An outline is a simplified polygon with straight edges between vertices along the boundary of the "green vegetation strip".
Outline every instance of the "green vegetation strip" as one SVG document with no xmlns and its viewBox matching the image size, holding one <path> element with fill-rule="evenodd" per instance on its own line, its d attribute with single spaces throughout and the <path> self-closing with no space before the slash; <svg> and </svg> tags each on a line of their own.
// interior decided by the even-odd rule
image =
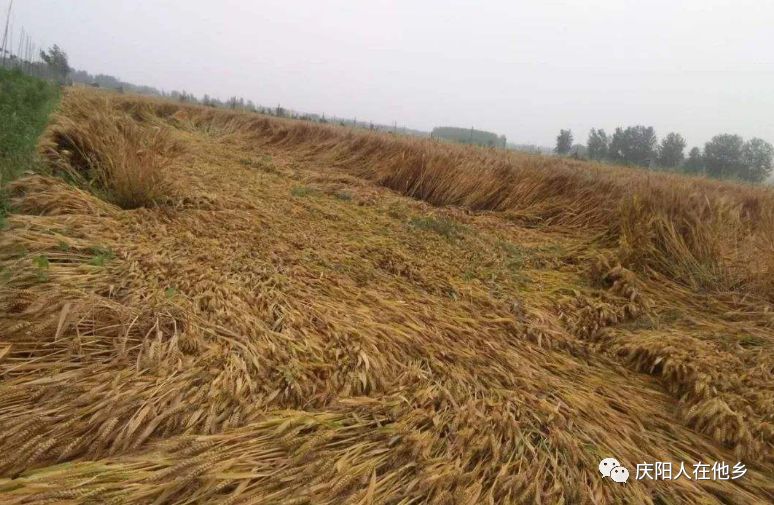
<svg viewBox="0 0 774 505">
<path fill-rule="evenodd" d="M 43 80 L 27 76 L 20 72 L 0 69 L 0 226 L 8 210 L 4 188 L 7 183 L 20 175 L 23 171 L 36 168 L 37 164 L 35 153 L 37 140 L 44 129 L 49 115 L 59 101 L 60 93 L 56 85 Z"/>
</svg>

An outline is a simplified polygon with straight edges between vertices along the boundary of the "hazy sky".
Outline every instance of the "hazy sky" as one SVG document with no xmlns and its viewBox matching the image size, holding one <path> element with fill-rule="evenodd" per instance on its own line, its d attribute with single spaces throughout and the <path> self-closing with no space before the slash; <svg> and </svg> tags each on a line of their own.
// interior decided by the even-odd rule
<svg viewBox="0 0 774 505">
<path fill-rule="evenodd" d="M 57 43 L 69 53 L 72 66 L 95 73 L 108 73 L 134 83 L 227 98 L 236 94 L 264 105 L 350 117 L 429 130 L 436 125 L 472 126 L 505 134 L 511 142 L 552 145 L 559 128 L 572 128 L 577 141 L 585 142 L 589 128 L 637 124 L 653 125 L 661 137 L 671 130 L 681 132 L 691 145 L 702 144 L 716 133 L 729 132 L 774 141 L 774 0 L 500 0 L 496 1 L 418 0 L 261 0 L 15 0 L 15 29 L 24 26 L 40 45 Z M 8 0 L 0 0 L 0 20 L 4 19 Z"/>
</svg>

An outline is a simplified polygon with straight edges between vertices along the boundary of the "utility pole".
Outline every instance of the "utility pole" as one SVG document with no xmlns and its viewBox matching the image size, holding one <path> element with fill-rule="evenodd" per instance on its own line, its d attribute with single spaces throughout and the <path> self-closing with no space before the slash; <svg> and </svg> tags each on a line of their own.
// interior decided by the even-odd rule
<svg viewBox="0 0 774 505">
<path fill-rule="evenodd" d="M 31 74 L 30 58 L 31 58 L 30 52 L 31 46 L 31 37 L 28 33 L 25 50 L 25 71 L 29 74 Z"/>
<path fill-rule="evenodd" d="M 23 47 L 23 43 L 25 36 L 25 30 L 22 26 L 19 38 L 18 45 L 16 53 L 16 63 L 17 67 L 20 67 L 23 53 L 22 54 Z"/>
<path fill-rule="evenodd" d="M 28 33 L 27 37 L 26 48 L 25 62 L 26 72 L 31 75 L 31 50 L 32 40 L 30 35 Z"/>
<path fill-rule="evenodd" d="M 2 66 L 5 67 L 6 51 L 6 45 L 8 38 L 8 31 L 11 14 L 13 4 L 13 0 L 10 0 L 9 6 L 8 8 L 6 20 L 2 42 Z"/>
</svg>

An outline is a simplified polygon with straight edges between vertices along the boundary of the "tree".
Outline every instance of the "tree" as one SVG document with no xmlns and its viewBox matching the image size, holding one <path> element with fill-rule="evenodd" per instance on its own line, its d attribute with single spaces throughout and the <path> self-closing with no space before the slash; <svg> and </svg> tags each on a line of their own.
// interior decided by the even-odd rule
<svg viewBox="0 0 774 505">
<path fill-rule="evenodd" d="M 772 161 L 774 157 L 774 148 L 770 143 L 758 138 L 753 138 L 744 144 L 742 152 L 743 168 L 740 174 L 740 178 L 752 182 L 759 183 L 764 181 L 772 173 Z"/>
<path fill-rule="evenodd" d="M 40 51 L 40 57 L 48 66 L 57 77 L 57 79 L 60 83 L 64 83 L 68 75 L 72 69 L 69 65 L 67 54 L 56 44 L 46 51 Z"/>
<path fill-rule="evenodd" d="M 572 147 L 573 143 L 573 136 L 571 130 L 565 130 L 561 129 L 557 140 L 555 152 L 560 155 L 567 155 L 570 151 Z"/>
<path fill-rule="evenodd" d="M 608 155 L 609 145 L 609 139 L 606 133 L 602 128 L 598 130 L 593 128 L 590 131 L 587 143 L 587 154 L 590 159 L 600 161 L 606 159 Z"/>
<path fill-rule="evenodd" d="M 658 149 L 658 155 L 657 159 L 659 167 L 668 168 L 676 168 L 680 166 L 684 159 L 684 150 L 687 144 L 684 138 L 679 133 L 669 133 L 662 141 Z"/>
<path fill-rule="evenodd" d="M 744 170 L 743 149 L 744 151 L 744 140 L 740 135 L 722 134 L 714 137 L 705 144 L 704 155 L 704 164 L 708 175 L 717 178 L 727 178 L 740 176 Z"/>
<path fill-rule="evenodd" d="M 588 155 L 586 146 L 582 144 L 574 144 L 571 149 L 571 156 L 575 159 L 581 159 L 586 160 Z"/>
<path fill-rule="evenodd" d="M 690 150 L 689 155 L 687 159 L 683 165 L 683 171 L 690 174 L 696 174 L 704 172 L 704 162 L 701 151 L 698 147 L 695 147 Z"/>
<path fill-rule="evenodd" d="M 655 157 L 656 153 L 657 139 L 654 128 L 638 125 L 640 126 L 628 127 L 625 129 L 617 128 L 611 139 L 609 149 L 609 157 L 612 161 L 625 164 L 643 166 L 647 167 Z"/>
</svg>

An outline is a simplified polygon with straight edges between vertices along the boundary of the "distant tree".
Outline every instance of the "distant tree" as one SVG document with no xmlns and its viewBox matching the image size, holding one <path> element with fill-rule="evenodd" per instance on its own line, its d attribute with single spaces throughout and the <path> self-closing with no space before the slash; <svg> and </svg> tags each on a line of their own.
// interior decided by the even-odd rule
<svg viewBox="0 0 774 505">
<path fill-rule="evenodd" d="M 198 102 L 195 96 L 183 90 L 184 91 L 178 92 L 180 93 L 173 91 L 173 96 L 177 93 L 176 95 L 179 102 L 185 103 L 189 102 L 194 103 Z"/>
<path fill-rule="evenodd" d="M 628 127 L 625 129 L 617 128 L 611 139 L 609 147 L 609 157 L 612 161 L 625 164 L 642 166 L 647 167 L 654 159 L 656 155 L 657 138 L 653 127 L 640 126 Z"/>
<path fill-rule="evenodd" d="M 683 164 L 683 171 L 690 174 L 696 174 L 704 172 L 704 162 L 701 151 L 698 147 L 695 147 L 690 150 L 688 157 Z"/>
<path fill-rule="evenodd" d="M 704 163 L 707 175 L 717 178 L 726 178 L 739 177 L 744 169 L 743 151 L 744 149 L 744 141 L 742 137 L 738 135 L 726 134 L 721 134 L 714 137 L 705 144 L 704 155 Z"/>
<path fill-rule="evenodd" d="M 760 183 L 767 179 L 772 172 L 772 161 L 774 157 L 774 148 L 770 143 L 758 138 L 753 138 L 745 143 L 742 150 L 743 168 L 739 177 L 750 182 Z"/>
<path fill-rule="evenodd" d="M 574 144 L 571 149 L 571 156 L 576 159 L 583 159 L 583 160 L 587 159 L 588 154 L 586 145 L 580 144 Z"/>
<path fill-rule="evenodd" d="M 571 130 L 566 130 L 562 129 L 557 137 L 555 152 L 560 155 L 567 155 L 571 150 L 573 143 L 573 135 Z"/>
<path fill-rule="evenodd" d="M 590 159 L 595 160 L 603 160 L 607 158 L 609 146 L 609 139 L 606 133 L 602 128 L 598 130 L 593 128 L 590 131 L 587 143 L 587 154 Z"/>
<path fill-rule="evenodd" d="M 430 134 L 431 138 L 451 141 L 464 144 L 470 144 L 482 146 L 495 147 L 504 146 L 507 142 L 504 136 L 499 136 L 495 133 L 487 131 L 470 128 L 448 127 L 434 127 Z"/>
<path fill-rule="evenodd" d="M 71 70 L 69 64 L 67 54 L 56 44 L 46 51 L 40 51 L 40 57 L 48 66 L 57 78 L 60 83 L 64 83 Z"/>
<path fill-rule="evenodd" d="M 687 145 L 685 140 L 679 133 L 669 133 L 662 141 L 658 148 L 658 158 L 657 156 L 658 165 L 665 168 L 676 168 L 680 166 L 684 159 L 684 150 Z"/>
<path fill-rule="evenodd" d="M 284 109 L 279 105 L 278 105 L 275 110 L 275 115 L 278 117 L 284 117 L 285 115 L 285 109 Z"/>
<path fill-rule="evenodd" d="M 246 99 L 233 96 L 229 98 L 227 103 L 229 109 L 244 109 L 245 105 L 245 100 Z"/>
</svg>

